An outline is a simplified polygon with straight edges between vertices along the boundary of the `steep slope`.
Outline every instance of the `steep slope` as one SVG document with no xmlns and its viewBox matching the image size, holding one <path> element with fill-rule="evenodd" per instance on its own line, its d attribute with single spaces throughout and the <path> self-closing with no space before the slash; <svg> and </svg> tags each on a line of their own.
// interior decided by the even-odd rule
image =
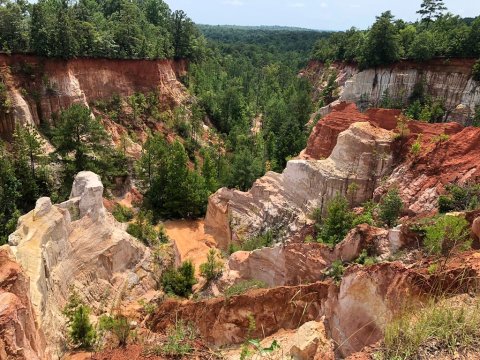
<svg viewBox="0 0 480 360">
<path fill-rule="evenodd" d="M 20 266 L 16 261 L 8 246 L 0 247 L 0 359 L 31 360 L 43 360 L 46 345 L 44 336 L 42 331 L 38 326 L 34 308 L 31 302 L 30 289 L 30 283 L 28 277 Z"/>
<path fill-rule="evenodd" d="M 42 58 L 34 56 L 22 55 L 10 55 L 0 54 L 0 79 L 6 86 L 9 106 L 1 111 L 0 122 L 0 136 L 5 139 L 9 139 L 14 129 L 15 123 L 38 125 L 51 122 L 58 112 L 74 103 L 80 103 L 88 106 L 98 100 L 108 100 L 117 95 L 122 97 L 129 96 L 137 92 L 147 93 L 151 92 L 155 93 L 162 107 L 166 109 L 185 102 L 189 97 L 185 88 L 178 79 L 186 73 L 187 64 L 183 61 L 163 60 L 118 60 L 82 58 L 67 60 Z"/>
</svg>

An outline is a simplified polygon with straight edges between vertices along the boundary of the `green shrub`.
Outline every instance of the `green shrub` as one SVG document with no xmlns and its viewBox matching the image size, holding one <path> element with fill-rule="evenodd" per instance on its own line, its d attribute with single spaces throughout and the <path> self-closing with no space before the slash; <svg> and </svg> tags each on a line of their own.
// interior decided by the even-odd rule
<svg viewBox="0 0 480 360">
<path fill-rule="evenodd" d="M 141 211 L 137 216 L 134 222 L 128 225 L 127 232 L 141 241 L 148 246 L 152 246 L 156 245 L 160 242 L 165 242 L 165 239 L 168 243 L 168 238 L 164 232 L 161 227 L 161 233 L 157 232 L 152 224 L 152 216 L 151 212 L 147 212 Z"/>
<path fill-rule="evenodd" d="M 403 203 L 400 197 L 397 189 L 391 189 L 382 199 L 379 205 L 379 217 L 381 221 L 389 227 L 395 226 L 398 219 L 401 213 L 403 207 Z"/>
<path fill-rule="evenodd" d="M 470 185 L 465 185 L 461 186 L 453 184 L 446 185 L 446 193 L 439 197 L 438 206 L 440 213 L 445 213 L 453 211 L 475 210 L 479 207 L 480 191 L 480 184 Z"/>
<path fill-rule="evenodd" d="M 421 141 L 420 138 L 416 138 L 418 139 L 412 144 L 410 151 L 412 155 L 416 158 L 420 155 L 422 149 L 421 145 Z"/>
<path fill-rule="evenodd" d="M 322 242 L 333 246 L 343 240 L 347 234 L 352 228 L 354 217 L 354 215 L 350 209 L 347 199 L 338 193 L 327 205 L 327 215 L 320 225 L 317 225 L 318 233 L 318 240 Z"/>
<path fill-rule="evenodd" d="M 114 208 L 112 212 L 112 214 L 116 220 L 122 223 L 124 223 L 128 222 L 132 220 L 134 216 L 133 210 L 122 205 L 117 203 Z"/>
<path fill-rule="evenodd" d="M 70 296 L 67 304 L 63 310 L 63 314 L 67 317 L 67 323 L 69 330 L 68 336 L 74 347 L 84 348 L 87 349 L 92 347 L 96 339 L 96 333 L 89 319 L 90 311 L 89 307 L 83 303 L 76 292 L 72 292 Z"/>
<path fill-rule="evenodd" d="M 360 254 L 359 256 L 355 261 L 355 263 L 366 266 L 370 266 L 375 264 L 377 262 L 374 256 L 369 256 L 368 252 L 365 248 Z"/>
<path fill-rule="evenodd" d="M 255 289 L 259 289 L 268 287 L 266 283 L 262 281 L 253 279 L 254 280 L 247 280 L 239 282 L 233 285 L 226 289 L 224 293 L 226 297 L 229 297 L 242 294 L 250 290 Z"/>
<path fill-rule="evenodd" d="M 345 271 L 345 268 L 341 260 L 337 260 L 332 263 L 332 264 L 330 268 L 325 271 L 325 275 L 332 278 L 338 284 L 341 280 Z"/>
<path fill-rule="evenodd" d="M 219 255 L 215 249 L 210 249 L 207 258 L 207 262 L 200 265 L 200 274 L 204 277 L 209 281 L 213 280 L 219 277 L 222 273 L 223 266 L 223 262 L 219 260 Z"/>
<path fill-rule="evenodd" d="M 473 80 L 478 81 L 480 81 L 480 59 L 476 61 L 472 68 L 472 76 Z"/>
<path fill-rule="evenodd" d="M 172 268 L 168 269 L 162 274 L 161 283 L 163 288 L 166 293 L 172 294 L 183 297 L 188 297 L 192 292 L 192 286 L 196 284 L 195 275 L 195 269 L 191 261 L 184 261 L 180 267 L 176 269 Z"/>
<path fill-rule="evenodd" d="M 467 221 L 462 217 L 448 215 L 444 215 L 433 219 L 433 224 L 426 226 L 425 233 L 424 245 L 428 252 L 432 254 L 440 254 L 447 257 L 454 248 L 464 249 L 468 249 L 471 245 L 469 225 Z"/>
<path fill-rule="evenodd" d="M 398 318 L 387 323 L 384 339 L 383 349 L 375 355 L 379 359 L 416 359 L 425 358 L 421 353 L 428 349 L 442 350 L 453 357 L 457 353 L 461 351 L 476 351 L 479 345 L 480 333 L 480 310 L 478 302 L 473 305 L 462 304 L 454 306 L 447 303 L 436 303 L 432 302 L 421 308 L 417 307 L 406 312 Z"/>
<path fill-rule="evenodd" d="M 185 324 L 182 320 L 178 320 L 175 324 L 167 328 L 166 333 L 166 340 L 164 344 L 159 348 L 159 355 L 178 358 L 182 358 L 188 355 L 193 352 L 194 346 L 194 341 L 197 336 L 197 332 L 194 327 L 190 324 Z"/>
<path fill-rule="evenodd" d="M 114 334 L 118 340 L 120 346 L 126 346 L 127 342 L 130 335 L 130 323 L 128 319 L 124 316 L 120 315 L 113 316 L 102 315 L 99 320 L 99 329 L 103 331 L 108 331 Z"/>
<path fill-rule="evenodd" d="M 267 247 L 272 245 L 274 241 L 274 234 L 272 230 L 271 230 L 259 235 L 251 237 L 241 242 L 240 249 L 243 251 L 251 251 L 262 248 Z"/>
</svg>

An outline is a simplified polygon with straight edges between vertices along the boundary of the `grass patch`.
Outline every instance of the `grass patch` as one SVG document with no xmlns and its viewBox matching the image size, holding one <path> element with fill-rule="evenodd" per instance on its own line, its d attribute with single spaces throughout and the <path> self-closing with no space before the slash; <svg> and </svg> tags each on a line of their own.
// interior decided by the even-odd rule
<svg viewBox="0 0 480 360">
<path fill-rule="evenodd" d="M 248 238 L 242 241 L 240 245 L 235 244 L 231 244 L 229 248 L 229 253 L 232 254 L 238 251 L 252 251 L 266 247 L 271 246 L 274 242 L 274 231 L 270 230 L 262 234 Z"/>
<path fill-rule="evenodd" d="M 266 288 L 268 287 L 266 283 L 262 281 L 253 279 L 255 280 L 245 280 L 233 285 L 226 289 L 225 294 L 226 298 L 233 296 L 242 294 L 252 289 L 257 289 Z"/>
<path fill-rule="evenodd" d="M 455 304 L 451 301 L 430 302 L 422 308 L 408 311 L 397 319 L 388 324 L 386 328 L 383 349 L 377 354 L 377 358 L 384 359 L 403 360 L 423 358 L 431 354 L 433 356 L 439 352 L 453 355 L 457 352 L 468 351 L 475 351 L 480 344 L 480 303 L 478 298 L 473 305 L 462 302 Z"/>
</svg>

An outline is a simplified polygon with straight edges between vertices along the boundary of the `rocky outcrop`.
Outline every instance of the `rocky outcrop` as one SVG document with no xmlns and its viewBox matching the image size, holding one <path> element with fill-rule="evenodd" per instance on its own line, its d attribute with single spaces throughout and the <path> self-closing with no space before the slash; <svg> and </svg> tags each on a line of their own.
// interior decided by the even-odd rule
<svg viewBox="0 0 480 360">
<path fill-rule="evenodd" d="M 160 304 L 149 323 L 149 327 L 154 331 L 161 332 L 165 330 L 167 326 L 173 324 L 179 319 L 195 324 L 201 336 L 208 342 L 216 345 L 237 344 L 244 342 L 247 338 L 247 334 L 252 338 L 262 338 L 270 335 L 281 329 L 295 329 L 304 323 L 314 320 L 321 320 L 322 304 L 327 298 L 330 284 L 319 282 L 314 284 L 291 287 L 281 287 L 269 289 L 261 289 L 227 299 L 223 298 L 215 298 L 197 302 L 185 301 L 167 300 Z M 249 333 L 249 315 L 254 317 L 256 325 L 255 330 Z"/>
<path fill-rule="evenodd" d="M 37 325 L 34 307 L 31 302 L 30 293 L 30 283 L 28 277 L 16 261 L 8 246 L 0 247 L 0 359 L 25 360 L 43 360 L 46 343 L 42 332 Z"/>
<path fill-rule="evenodd" d="M 433 98 L 441 100 L 447 109 L 447 115 L 445 121 L 455 121 L 465 124 L 474 113 L 476 105 L 480 103 L 480 89 L 477 82 L 473 80 L 471 74 L 475 59 L 437 59 L 425 62 L 402 61 L 389 66 L 368 69 L 360 71 L 354 64 L 334 63 L 329 69 L 325 69 L 323 64 L 312 61 L 303 74 L 313 82 L 319 93 L 325 85 L 329 75 L 335 74 L 337 83 L 340 88 L 338 95 L 340 101 L 366 102 L 374 106 L 379 106 L 383 97 L 387 95 L 391 98 L 406 101 L 410 96 L 416 87 L 423 84 L 426 93 Z"/>
<path fill-rule="evenodd" d="M 316 123 L 308 140 L 306 149 L 300 154 L 300 158 L 321 160 L 329 157 L 336 145 L 338 137 L 342 132 L 347 130 L 351 125 L 357 122 L 368 122 L 375 126 L 388 130 L 395 130 L 397 122 L 397 117 L 400 113 L 400 110 L 380 109 L 369 109 L 364 113 L 360 112 L 354 103 L 341 102 L 336 105 L 332 106 L 329 114 Z"/>
<path fill-rule="evenodd" d="M 64 328 L 65 318 L 60 314 L 73 287 L 82 297 L 97 314 L 109 307 L 119 305 L 125 297 L 139 295 L 153 287 L 154 283 L 150 271 L 150 252 L 138 241 L 125 232 L 122 225 L 116 222 L 112 215 L 106 212 L 103 206 L 103 186 L 98 175 L 90 172 L 81 172 L 76 176 L 69 201 L 53 206 L 48 198 L 39 199 L 34 210 L 20 218 L 17 230 L 8 239 L 16 258 L 30 278 L 30 292 L 39 323 L 45 334 L 49 345 L 45 357 L 49 358 L 58 351 L 66 332 Z"/>
<path fill-rule="evenodd" d="M 351 230 L 344 240 L 331 249 L 327 245 L 318 243 L 292 243 L 284 245 L 280 245 L 270 248 L 264 248 L 249 252 L 242 251 L 236 252 L 230 256 L 227 266 L 222 276 L 216 283 L 217 287 L 221 290 L 235 283 L 246 280 L 259 280 L 270 286 L 291 286 L 318 281 L 324 278 L 324 272 L 336 259 L 345 262 L 354 262 L 365 249 L 369 256 L 381 259 L 386 259 L 404 245 L 398 229 L 387 230 L 370 226 L 366 224 L 362 224 Z"/>
<path fill-rule="evenodd" d="M 210 197 L 205 223 L 206 231 L 214 235 L 220 247 L 226 249 L 231 242 L 240 242 L 247 238 L 268 231 L 274 231 L 277 236 L 277 241 L 288 238 L 310 222 L 309 215 L 315 207 L 325 211 L 326 205 L 337 193 L 346 194 L 350 184 L 355 183 L 357 190 L 350 194 L 351 204 L 360 204 L 371 197 L 379 179 L 389 173 L 392 162 L 392 156 L 390 147 L 393 133 L 364 122 L 353 124 L 338 136 L 337 142 L 330 156 L 324 160 L 291 160 L 282 174 L 270 172 L 256 182 L 248 192 L 244 192 L 223 188 Z"/>
<path fill-rule="evenodd" d="M 160 60 L 116 60 L 83 58 L 67 60 L 55 59 L 49 59 L 26 55 L 10 55 L 0 54 L 0 76 L 7 85 L 8 93 L 12 103 L 11 116 L 5 116 L 0 123 L 0 136 L 9 139 L 14 128 L 13 122 L 33 124 L 38 124 L 51 121 L 53 115 L 74 103 L 80 103 L 87 106 L 97 100 L 109 100 L 114 95 L 129 96 L 136 92 L 148 93 L 153 92 L 158 94 L 160 104 L 166 108 L 177 105 L 187 100 L 188 96 L 185 88 L 178 79 L 186 72 L 186 63 L 182 61 Z"/>
</svg>

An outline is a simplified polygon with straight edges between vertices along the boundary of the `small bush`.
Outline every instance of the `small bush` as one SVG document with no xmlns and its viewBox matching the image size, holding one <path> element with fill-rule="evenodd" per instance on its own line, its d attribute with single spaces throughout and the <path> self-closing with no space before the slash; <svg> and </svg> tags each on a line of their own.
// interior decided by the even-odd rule
<svg viewBox="0 0 480 360">
<path fill-rule="evenodd" d="M 460 306 L 453 306 L 447 303 L 436 303 L 432 301 L 422 308 L 416 307 L 414 311 L 407 311 L 397 319 L 388 323 L 385 332 L 383 350 L 376 354 L 379 359 L 415 359 L 426 358 L 420 354 L 429 348 L 440 349 L 452 356 L 459 351 L 476 351 L 480 343 L 480 326 L 480 311 L 479 304 L 471 305 L 460 304 Z"/>
<path fill-rule="evenodd" d="M 355 263 L 366 266 L 370 266 L 375 264 L 377 262 L 375 258 L 376 257 L 370 256 L 368 255 L 368 251 L 365 249 L 360 253 L 359 257 L 355 260 Z"/>
<path fill-rule="evenodd" d="M 104 331 L 108 331 L 114 334 L 118 340 L 120 346 L 126 346 L 128 339 L 130 335 L 130 325 L 129 321 L 127 317 L 120 315 L 113 316 L 102 315 L 99 320 L 99 329 Z"/>
<path fill-rule="evenodd" d="M 132 220 L 134 216 L 133 210 L 124 206 L 120 204 L 115 204 L 115 206 L 112 212 L 112 214 L 116 220 L 122 223 L 124 223 L 128 222 Z"/>
<path fill-rule="evenodd" d="M 470 235 L 469 224 L 464 218 L 455 216 L 446 215 L 433 219 L 433 223 L 425 228 L 425 234 L 424 245 L 428 252 L 432 254 L 440 254 L 444 256 L 448 256 L 452 250 L 458 248 L 464 250 L 469 248 L 471 244 Z"/>
<path fill-rule="evenodd" d="M 453 211 L 475 210 L 479 207 L 480 191 L 480 184 L 471 185 L 467 185 L 461 186 L 453 184 L 446 185 L 446 193 L 439 197 L 438 206 L 440 213 L 445 213 Z"/>
<path fill-rule="evenodd" d="M 253 289 L 257 289 L 266 288 L 267 284 L 265 282 L 258 280 L 245 280 L 233 285 L 226 289 L 225 294 L 226 297 L 229 297 L 242 294 L 248 291 Z"/>
<path fill-rule="evenodd" d="M 421 142 L 420 138 L 416 138 L 418 139 L 412 144 L 410 151 L 414 158 L 417 158 L 420 154 L 422 149 L 421 146 Z"/>
<path fill-rule="evenodd" d="M 432 138 L 432 142 L 435 143 L 440 143 L 445 142 L 449 140 L 450 136 L 444 133 L 441 134 Z"/>
<path fill-rule="evenodd" d="M 214 249 L 210 249 L 210 250 L 207 256 L 207 262 L 200 265 L 200 271 L 201 275 L 209 281 L 213 280 L 217 278 L 222 274 L 223 262 L 219 260 L 218 252 Z"/>
<path fill-rule="evenodd" d="M 317 224 L 318 234 L 318 240 L 324 243 L 334 246 L 345 238 L 345 237 L 350 229 L 351 231 L 354 218 L 354 215 L 350 209 L 347 199 L 338 193 L 329 203 L 327 206 L 327 215 L 320 225 Z"/>
<path fill-rule="evenodd" d="M 178 320 L 175 324 L 167 328 L 166 335 L 166 340 L 164 344 L 160 347 L 159 351 L 159 355 L 162 355 L 172 357 L 177 357 L 181 358 L 188 355 L 193 351 L 194 347 L 194 343 L 193 343 L 197 336 L 197 333 L 193 325 L 189 324 L 185 324 L 182 320 Z"/>
<path fill-rule="evenodd" d="M 134 222 L 128 225 L 127 232 L 141 241 L 148 246 L 152 246 L 156 245 L 160 242 L 165 241 L 166 234 L 163 232 L 160 234 L 156 231 L 154 226 L 152 224 L 152 213 L 148 212 L 141 211 L 137 216 Z"/>
<path fill-rule="evenodd" d="M 403 207 L 403 203 L 400 197 L 397 189 L 391 189 L 382 199 L 379 206 L 379 217 L 381 221 L 389 227 L 395 226 L 398 219 L 401 213 Z"/>
<path fill-rule="evenodd" d="M 341 281 L 342 278 L 345 271 L 345 268 L 341 260 L 338 260 L 334 261 L 329 269 L 325 271 L 325 275 L 332 278 L 337 284 Z"/>
<path fill-rule="evenodd" d="M 192 286 L 196 284 L 195 275 L 195 269 L 191 261 L 186 261 L 177 269 L 172 268 L 166 270 L 162 275 L 161 281 L 163 289 L 167 293 L 172 294 L 183 297 L 187 297 L 191 295 L 192 291 Z"/>
<path fill-rule="evenodd" d="M 95 342 L 96 338 L 96 333 L 89 319 L 90 312 L 90 308 L 83 303 L 76 292 L 72 292 L 70 296 L 67 304 L 63 310 L 63 314 L 67 317 L 67 324 L 69 328 L 69 338 L 73 345 L 75 347 L 87 349 L 91 348 Z"/>
</svg>

